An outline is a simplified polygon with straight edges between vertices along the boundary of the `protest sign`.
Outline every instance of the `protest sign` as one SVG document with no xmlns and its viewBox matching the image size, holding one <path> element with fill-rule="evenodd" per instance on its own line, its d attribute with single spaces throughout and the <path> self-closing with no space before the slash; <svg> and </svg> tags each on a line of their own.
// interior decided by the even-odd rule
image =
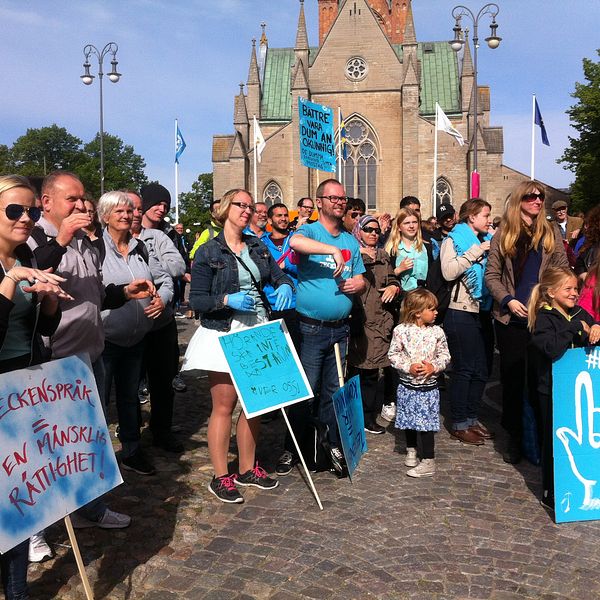
<svg viewBox="0 0 600 600">
<path fill-rule="evenodd" d="M 336 171 L 336 148 L 334 132 L 334 124 L 333 108 L 316 104 L 300 97 L 298 101 L 300 137 L 300 150 L 301 162 L 306 167 L 332 173 Z"/>
<path fill-rule="evenodd" d="M 94 378 L 87 355 L 79 355 L 0 375 L 0 552 L 5 552 L 20 542 L 122 483 L 122 479 L 111 443 Z"/>
<path fill-rule="evenodd" d="M 597 483 L 600 479 L 600 348 L 576 348 L 567 351 L 564 356 L 553 364 L 553 424 L 555 517 L 557 523 L 564 522 L 600 519 L 600 488 Z"/>
<path fill-rule="evenodd" d="M 220 336 L 219 340 L 228 364 L 234 385 L 246 416 L 250 418 L 312 397 L 313 394 L 285 324 L 281 319 Z"/>
<path fill-rule="evenodd" d="M 352 476 L 362 456 L 368 450 L 364 428 L 364 419 L 359 376 L 354 376 L 333 395 L 334 407 L 343 450 L 350 478 Z"/>
</svg>

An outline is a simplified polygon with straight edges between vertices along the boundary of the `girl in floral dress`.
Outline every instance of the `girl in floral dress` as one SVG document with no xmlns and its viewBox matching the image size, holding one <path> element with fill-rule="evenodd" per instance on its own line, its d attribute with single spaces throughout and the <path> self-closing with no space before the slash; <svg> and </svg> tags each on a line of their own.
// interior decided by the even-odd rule
<svg viewBox="0 0 600 600">
<path fill-rule="evenodd" d="M 440 426 L 439 411 L 439 393 L 436 375 L 443 371 L 450 361 L 450 356 L 445 335 L 441 327 L 434 325 L 437 312 L 437 300 L 434 294 L 424 288 L 417 288 L 407 294 L 402 304 L 400 323 L 394 330 L 388 356 L 393 367 L 398 370 L 399 380 L 397 399 L 396 428 L 405 430 L 407 447 L 405 465 L 411 467 L 406 474 L 412 477 L 423 477 L 432 476 L 435 472 L 434 445 L 434 432 L 439 431 Z M 422 454 L 420 463 L 417 456 L 417 434 L 421 437 Z"/>
</svg>

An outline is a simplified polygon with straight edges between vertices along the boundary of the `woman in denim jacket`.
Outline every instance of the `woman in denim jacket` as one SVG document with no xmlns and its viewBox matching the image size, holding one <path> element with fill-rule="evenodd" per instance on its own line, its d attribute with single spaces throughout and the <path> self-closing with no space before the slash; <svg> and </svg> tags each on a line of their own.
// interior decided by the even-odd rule
<svg viewBox="0 0 600 600">
<path fill-rule="evenodd" d="M 199 248 L 195 255 L 190 294 L 190 305 L 201 313 L 201 324 L 190 342 L 184 360 L 182 370 L 201 369 L 208 371 L 212 402 L 212 410 L 208 428 L 208 443 L 211 460 L 215 473 L 208 489 L 222 502 L 240 503 L 244 500 L 235 485 L 249 485 L 265 489 L 275 488 L 278 484 L 254 460 L 261 418 L 246 419 L 243 411 L 239 416 L 236 434 L 239 453 L 239 474 L 229 474 L 227 461 L 233 412 L 237 401 L 237 395 L 229 374 L 227 363 L 218 340 L 223 333 L 247 328 L 268 320 L 269 307 L 261 288 L 268 282 L 275 288 L 276 300 L 274 310 L 284 310 L 292 306 L 292 282 L 279 268 L 268 250 L 259 239 L 242 233 L 253 215 L 254 203 L 249 193 L 241 188 L 226 192 L 219 205 L 217 218 L 224 228 L 219 235 Z"/>
</svg>

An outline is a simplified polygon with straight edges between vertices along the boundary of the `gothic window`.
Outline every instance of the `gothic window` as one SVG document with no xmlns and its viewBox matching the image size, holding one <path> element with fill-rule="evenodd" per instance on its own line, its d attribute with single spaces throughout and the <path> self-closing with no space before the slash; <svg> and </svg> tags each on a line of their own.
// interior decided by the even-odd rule
<svg viewBox="0 0 600 600">
<path fill-rule="evenodd" d="M 375 210 L 377 206 L 377 182 L 378 148 L 377 138 L 373 130 L 359 117 L 351 117 L 346 123 L 347 156 L 345 162 L 342 158 L 342 171 L 341 176 L 347 195 L 351 197 L 362 198 L 368 210 Z"/>
<path fill-rule="evenodd" d="M 283 203 L 283 196 L 282 191 L 279 185 L 274 181 L 270 181 L 265 188 L 263 194 L 263 201 L 269 206 L 270 206 L 276 203 Z"/>
<path fill-rule="evenodd" d="M 445 203 L 452 204 L 452 196 L 453 198 L 452 188 L 448 180 L 443 177 L 438 177 L 436 185 L 436 213 L 437 215 L 440 204 Z"/>
<path fill-rule="evenodd" d="M 352 81 L 359 81 L 365 78 L 367 74 L 368 70 L 368 66 L 365 60 L 361 57 L 353 57 L 348 60 L 346 67 L 346 77 Z"/>
</svg>

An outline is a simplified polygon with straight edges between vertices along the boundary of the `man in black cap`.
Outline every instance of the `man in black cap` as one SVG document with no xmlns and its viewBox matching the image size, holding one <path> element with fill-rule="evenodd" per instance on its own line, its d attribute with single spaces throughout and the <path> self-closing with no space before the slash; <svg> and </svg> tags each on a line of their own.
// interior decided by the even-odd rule
<svg viewBox="0 0 600 600">
<path fill-rule="evenodd" d="M 563 200 L 557 200 L 552 205 L 552 210 L 554 214 L 554 218 L 561 232 L 563 239 L 569 241 L 576 239 L 580 232 L 583 223 L 581 218 L 569 216 L 567 211 L 568 207 L 567 202 Z"/>
<path fill-rule="evenodd" d="M 442 243 L 456 224 L 456 212 L 453 206 L 448 203 L 443 203 L 439 205 L 437 212 L 437 221 L 441 225 L 430 234 L 430 238 L 432 242 L 433 257 L 437 259 Z"/>
</svg>

